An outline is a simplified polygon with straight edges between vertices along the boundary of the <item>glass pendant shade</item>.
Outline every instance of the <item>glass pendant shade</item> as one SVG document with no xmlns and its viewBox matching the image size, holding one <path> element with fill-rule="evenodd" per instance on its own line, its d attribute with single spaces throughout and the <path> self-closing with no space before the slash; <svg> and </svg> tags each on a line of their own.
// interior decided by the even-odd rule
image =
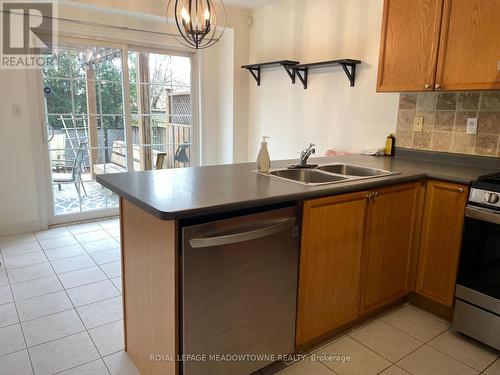
<svg viewBox="0 0 500 375">
<path fill-rule="evenodd" d="M 179 34 L 178 41 L 185 46 L 197 49 L 202 49 L 210 47 L 218 41 L 222 36 L 225 30 L 225 7 L 222 0 L 169 0 L 167 7 L 167 18 L 174 19 L 174 24 L 169 23 L 175 34 Z M 218 10 L 221 16 L 218 20 Z"/>
</svg>

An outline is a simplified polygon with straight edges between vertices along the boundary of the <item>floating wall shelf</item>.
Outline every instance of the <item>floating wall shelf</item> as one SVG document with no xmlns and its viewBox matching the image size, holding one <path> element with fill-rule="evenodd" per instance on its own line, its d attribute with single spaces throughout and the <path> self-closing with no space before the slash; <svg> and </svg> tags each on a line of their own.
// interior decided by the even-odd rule
<svg viewBox="0 0 500 375">
<path fill-rule="evenodd" d="M 263 63 L 259 63 L 247 65 L 242 66 L 243 69 L 247 69 L 251 74 L 256 81 L 259 87 L 261 83 L 261 72 L 262 68 L 266 68 L 280 66 L 284 66 L 288 73 L 287 67 L 299 64 L 299 61 L 285 60 L 279 60 L 281 61 L 276 61 Z"/>
<path fill-rule="evenodd" d="M 362 62 L 358 60 L 348 59 L 338 59 L 340 60 L 335 60 L 311 63 L 305 64 L 301 64 L 297 61 L 287 60 L 278 61 L 258 64 L 245 65 L 241 68 L 247 69 L 253 76 L 259 86 L 261 82 L 261 70 L 263 67 L 282 66 L 289 76 L 294 84 L 295 84 L 297 76 L 301 82 L 306 90 L 307 89 L 308 83 L 308 77 L 310 69 L 327 67 L 332 66 L 341 66 L 350 82 L 352 88 L 355 84 L 356 66 Z"/>
</svg>

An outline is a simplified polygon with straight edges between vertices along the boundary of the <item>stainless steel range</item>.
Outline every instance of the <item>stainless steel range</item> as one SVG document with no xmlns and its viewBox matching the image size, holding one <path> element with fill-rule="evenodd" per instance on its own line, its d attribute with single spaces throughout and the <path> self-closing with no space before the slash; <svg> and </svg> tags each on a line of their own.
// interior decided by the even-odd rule
<svg viewBox="0 0 500 375">
<path fill-rule="evenodd" d="M 485 343 L 500 350 L 500 173 L 480 177 L 472 186 L 466 213 L 459 270 L 457 280 L 453 326 L 456 330 Z"/>
</svg>

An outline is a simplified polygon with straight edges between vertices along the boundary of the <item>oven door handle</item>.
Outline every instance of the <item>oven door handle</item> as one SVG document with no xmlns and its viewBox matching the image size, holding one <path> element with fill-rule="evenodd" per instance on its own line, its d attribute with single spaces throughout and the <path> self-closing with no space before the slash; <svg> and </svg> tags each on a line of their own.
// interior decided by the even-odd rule
<svg viewBox="0 0 500 375">
<path fill-rule="evenodd" d="M 466 209 L 466 217 L 479 220 L 484 221 L 495 224 L 500 224 L 500 214 L 494 213 L 488 210 L 476 208 L 475 207 L 467 206 Z"/>
</svg>

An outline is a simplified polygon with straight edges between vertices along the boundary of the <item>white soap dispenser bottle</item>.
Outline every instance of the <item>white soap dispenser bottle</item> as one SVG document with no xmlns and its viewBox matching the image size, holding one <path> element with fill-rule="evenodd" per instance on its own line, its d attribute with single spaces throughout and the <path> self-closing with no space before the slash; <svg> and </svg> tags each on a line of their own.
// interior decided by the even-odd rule
<svg viewBox="0 0 500 375">
<path fill-rule="evenodd" d="M 261 147 L 258 155 L 257 162 L 257 168 L 259 172 L 264 173 L 269 173 L 270 168 L 271 166 L 271 162 L 267 146 L 266 138 L 267 139 L 270 137 L 264 136 L 262 141 L 261 143 Z"/>
</svg>

